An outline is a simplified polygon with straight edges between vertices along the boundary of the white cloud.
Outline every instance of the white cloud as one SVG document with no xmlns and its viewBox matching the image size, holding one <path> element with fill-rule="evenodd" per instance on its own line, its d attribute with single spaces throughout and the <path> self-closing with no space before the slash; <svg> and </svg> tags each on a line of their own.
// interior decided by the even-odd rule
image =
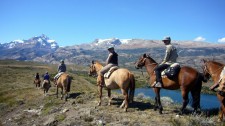
<svg viewBox="0 0 225 126">
<path fill-rule="evenodd" d="M 218 42 L 223 43 L 225 43 L 225 37 L 218 39 Z"/>
<path fill-rule="evenodd" d="M 198 37 L 193 40 L 195 41 L 205 41 L 206 39 L 201 36 L 198 36 Z"/>
</svg>

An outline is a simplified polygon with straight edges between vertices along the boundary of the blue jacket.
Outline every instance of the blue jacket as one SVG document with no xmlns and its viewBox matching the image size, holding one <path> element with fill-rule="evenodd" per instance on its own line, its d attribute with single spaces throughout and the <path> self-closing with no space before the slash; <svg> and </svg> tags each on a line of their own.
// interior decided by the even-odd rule
<svg viewBox="0 0 225 126">
<path fill-rule="evenodd" d="M 44 75 L 44 80 L 49 80 L 50 78 L 51 77 L 47 74 Z"/>
</svg>

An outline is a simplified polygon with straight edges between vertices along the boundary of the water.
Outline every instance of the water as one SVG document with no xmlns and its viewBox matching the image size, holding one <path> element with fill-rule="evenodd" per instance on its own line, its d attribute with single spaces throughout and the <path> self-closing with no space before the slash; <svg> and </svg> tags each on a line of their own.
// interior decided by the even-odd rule
<svg viewBox="0 0 225 126">
<path fill-rule="evenodd" d="M 202 94 L 201 95 L 200 105 L 202 109 L 219 108 L 220 106 L 220 102 L 218 100 L 216 95 Z M 176 90 L 167 90 L 161 89 L 160 93 L 161 97 L 169 97 L 176 103 L 180 103 L 180 104 L 182 103 L 182 99 L 181 92 Z M 141 93 L 142 93 L 146 96 L 144 97 L 151 97 L 149 98 L 154 99 L 155 95 L 154 91 L 150 88 L 136 88 L 135 91 L 135 96 L 136 96 Z M 191 101 L 192 97 L 191 99 L 191 94 L 189 94 L 189 100 Z M 118 92 L 120 92 L 119 90 Z M 190 105 L 190 102 L 189 103 Z"/>
</svg>

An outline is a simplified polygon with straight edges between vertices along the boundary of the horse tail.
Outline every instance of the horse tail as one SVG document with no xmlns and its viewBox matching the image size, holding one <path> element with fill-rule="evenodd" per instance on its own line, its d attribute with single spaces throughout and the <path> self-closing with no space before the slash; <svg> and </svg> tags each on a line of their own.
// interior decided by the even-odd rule
<svg viewBox="0 0 225 126">
<path fill-rule="evenodd" d="M 203 77 L 201 73 L 198 72 L 198 75 L 196 79 L 194 87 L 191 91 L 191 94 L 193 99 L 192 104 L 193 109 L 194 107 L 194 111 L 197 111 L 198 108 L 200 108 L 200 96 L 202 85 L 203 78 L 201 77 Z"/>
<path fill-rule="evenodd" d="M 67 76 L 67 84 L 66 91 L 69 92 L 70 92 L 71 82 L 71 77 L 69 76 Z"/>
<path fill-rule="evenodd" d="M 133 101 L 135 90 L 135 79 L 133 74 L 131 73 L 130 74 L 130 78 L 129 76 L 130 80 L 129 89 L 130 87 L 129 94 L 129 102 L 132 103 Z"/>
</svg>

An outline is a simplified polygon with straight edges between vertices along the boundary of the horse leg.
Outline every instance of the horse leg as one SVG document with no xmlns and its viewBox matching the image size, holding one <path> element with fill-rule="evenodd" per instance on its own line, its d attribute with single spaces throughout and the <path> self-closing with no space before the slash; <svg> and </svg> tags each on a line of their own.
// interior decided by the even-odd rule
<svg viewBox="0 0 225 126">
<path fill-rule="evenodd" d="M 158 110 L 156 109 L 159 108 L 159 113 L 162 114 L 163 108 L 161 104 L 160 95 L 160 88 L 154 88 L 154 91 L 156 95 L 155 100 L 155 106 L 154 110 Z"/>
<path fill-rule="evenodd" d="M 99 93 L 99 101 L 98 106 L 102 105 L 101 104 L 102 92 L 102 86 L 99 85 L 98 87 Z"/>
<path fill-rule="evenodd" d="M 223 119 L 223 114 L 224 114 L 222 110 L 222 106 L 221 104 L 219 111 L 219 117 L 218 122 L 221 122 Z"/>
<path fill-rule="evenodd" d="M 111 103 L 111 89 L 108 89 L 108 101 L 109 99 L 108 104 L 110 107 Z"/>
<path fill-rule="evenodd" d="M 58 84 L 56 88 L 57 88 L 56 95 L 58 99 Z"/>
<path fill-rule="evenodd" d="M 184 90 L 180 91 L 182 92 L 183 102 L 182 107 L 180 112 L 181 116 L 183 114 L 186 107 L 189 102 L 188 96 L 188 92 Z"/>
<path fill-rule="evenodd" d="M 63 86 L 61 89 L 61 101 L 63 98 Z"/>
<path fill-rule="evenodd" d="M 128 89 L 121 89 L 122 93 L 124 96 L 124 100 L 120 107 L 121 108 L 123 108 L 125 106 L 124 110 L 126 113 L 128 106 Z"/>
</svg>

